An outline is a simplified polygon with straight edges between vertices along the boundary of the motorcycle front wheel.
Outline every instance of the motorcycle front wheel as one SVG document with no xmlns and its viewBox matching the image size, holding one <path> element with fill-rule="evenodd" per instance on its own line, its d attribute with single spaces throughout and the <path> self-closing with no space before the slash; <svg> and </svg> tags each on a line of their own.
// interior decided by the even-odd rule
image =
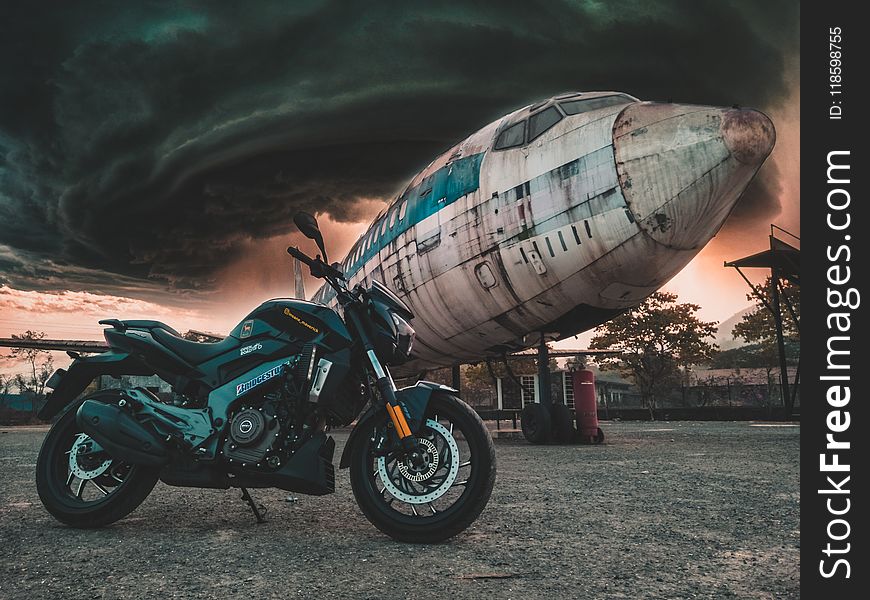
<svg viewBox="0 0 870 600">
<path fill-rule="evenodd" d="M 407 458 L 398 458 L 384 452 L 394 439 L 391 422 L 385 413 L 360 425 L 367 428 L 355 436 L 351 453 L 350 477 L 355 498 L 368 520 L 382 532 L 399 541 L 415 543 L 435 543 L 443 541 L 465 530 L 481 513 L 489 500 L 496 477 L 496 460 L 491 436 L 477 413 L 456 396 L 440 392 L 433 395 L 429 403 L 424 424 L 417 437 L 424 458 L 415 464 Z"/>
<path fill-rule="evenodd" d="M 79 528 L 94 528 L 104 526 L 123 518 L 141 504 L 158 481 L 158 470 L 138 465 L 132 465 L 116 459 L 103 450 L 86 434 L 81 431 L 75 420 L 76 410 L 85 399 L 111 401 L 111 391 L 103 391 L 92 395 L 71 406 L 50 429 L 44 440 L 37 459 L 36 470 L 36 485 L 40 499 L 47 510 L 60 522 Z"/>
</svg>

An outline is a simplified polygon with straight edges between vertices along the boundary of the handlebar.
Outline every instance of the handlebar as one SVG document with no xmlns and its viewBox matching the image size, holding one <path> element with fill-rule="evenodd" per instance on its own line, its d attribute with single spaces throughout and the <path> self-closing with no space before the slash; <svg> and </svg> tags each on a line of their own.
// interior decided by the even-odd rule
<svg viewBox="0 0 870 600">
<path fill-rule="evenodd" d="M 287 251 L 290 255 L 311 267 L 314 261 L 296 247 L 287 247 Z"/>
<path fill-rule="evenodd" d="M 292 246 L 287 248 L 288 254 L 308 265 L 312 276 L 323 279 L 334 278 L 340 280 L 345 280 L 344 274 L 339 270 L 323 261 L 318 254 L 317 258 L 312 258 L 305 254 L 297 248 Z"/>
</svg>

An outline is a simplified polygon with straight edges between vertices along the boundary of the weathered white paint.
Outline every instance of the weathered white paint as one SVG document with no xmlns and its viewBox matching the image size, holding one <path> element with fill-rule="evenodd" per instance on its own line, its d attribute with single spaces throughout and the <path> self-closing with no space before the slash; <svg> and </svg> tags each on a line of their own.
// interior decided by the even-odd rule
<svg viewBox="0 0 870 600">
<path fill-rule="evenodd" d="M 667 282 L 715 235 L 774 144 L 773 126 L 767 118 L 756 111 L 633 101 L 627 97 L 625 103 L 564 118 L 540 137 L 521 147 L 497 151 L 492 148 L 499 131 L 532 113 L 528 106 L 492 123 L 444 153 L 413 178 L 406 189 L 412 189 L 430 175 L 459 158 L 485 152 L 481 167 L 479 188 L 424 219 L 382 249 L 349 279 L 351 283 L 380 279 L 408 303 L 417 316 L 413 323 L 419 337 L 414 359 L 403 372 L 479 359 L 503 350 L 533 346 L 542 328 L 563 337 L 597 325 L 615 312 L 634 306 Z M 363 234 L 368 246 L 387 229 L 389 223 Z M 386 210 L 402 215 L 401 196 Z M 582 94 L 584 99 L 613 93 Z M 485 283 L 476 273 L 486 269 Z"/>
</svg>

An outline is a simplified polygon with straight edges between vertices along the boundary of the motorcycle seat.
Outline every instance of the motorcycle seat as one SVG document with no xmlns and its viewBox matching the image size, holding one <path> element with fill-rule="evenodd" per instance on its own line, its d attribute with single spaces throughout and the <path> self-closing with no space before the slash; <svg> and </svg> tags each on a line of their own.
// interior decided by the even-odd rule
<svg viewBox="0 0 870 600">
<path fill-rule="evenodd" d="M 150 330 L 154 339 L 169 349 L 190 364 L 200 364 L 231 350 L 238 346 L 238 340 L 232 337 L 228 337 L 217 343 L 204 343 L 187 340 L 183 338 L 171 328 L 155 327 Z"/>
</svg>

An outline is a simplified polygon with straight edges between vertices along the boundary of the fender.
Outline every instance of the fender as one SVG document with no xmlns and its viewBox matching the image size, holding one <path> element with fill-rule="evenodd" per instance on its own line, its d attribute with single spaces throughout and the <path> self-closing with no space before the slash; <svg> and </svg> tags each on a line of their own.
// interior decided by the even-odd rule
<svg viewBox="0 0 870 600">
<path fill-rule="evenodd" d="M 420 431 L 429 401 L 433 393 L 440 391 L 447 392 L 458 395 L 458 390 L 437 383 L 425 381 L 419 381 L 414 385 L 397 390 L 396 395 L 397 399 L 405 410 L 407 420 L 413 432 Z M 341 456 L 339 467 L 342 469 L 350 467 L 350 450 L 360 431 L 365 430 L 362 426 L 382 412 L 384 408 L 371 406 L 359 419 L 346 443 Z"/>
<path fill-rule="evenodd" d="M 128 353 L 109 351 L 109 352 L 75 359 L 68 370 L 58 368 L 45 385 L 54 391 L 48 395 L 45 403 L 38 413 L 38 417 L 43 420 L 49 420 L 77 398 L 82 391 L 99 375 L 109 375 L 117 377 L 123 375 L 155 375 L 154 371 L 148 367 L 138 358 Z"/>
</svg>

